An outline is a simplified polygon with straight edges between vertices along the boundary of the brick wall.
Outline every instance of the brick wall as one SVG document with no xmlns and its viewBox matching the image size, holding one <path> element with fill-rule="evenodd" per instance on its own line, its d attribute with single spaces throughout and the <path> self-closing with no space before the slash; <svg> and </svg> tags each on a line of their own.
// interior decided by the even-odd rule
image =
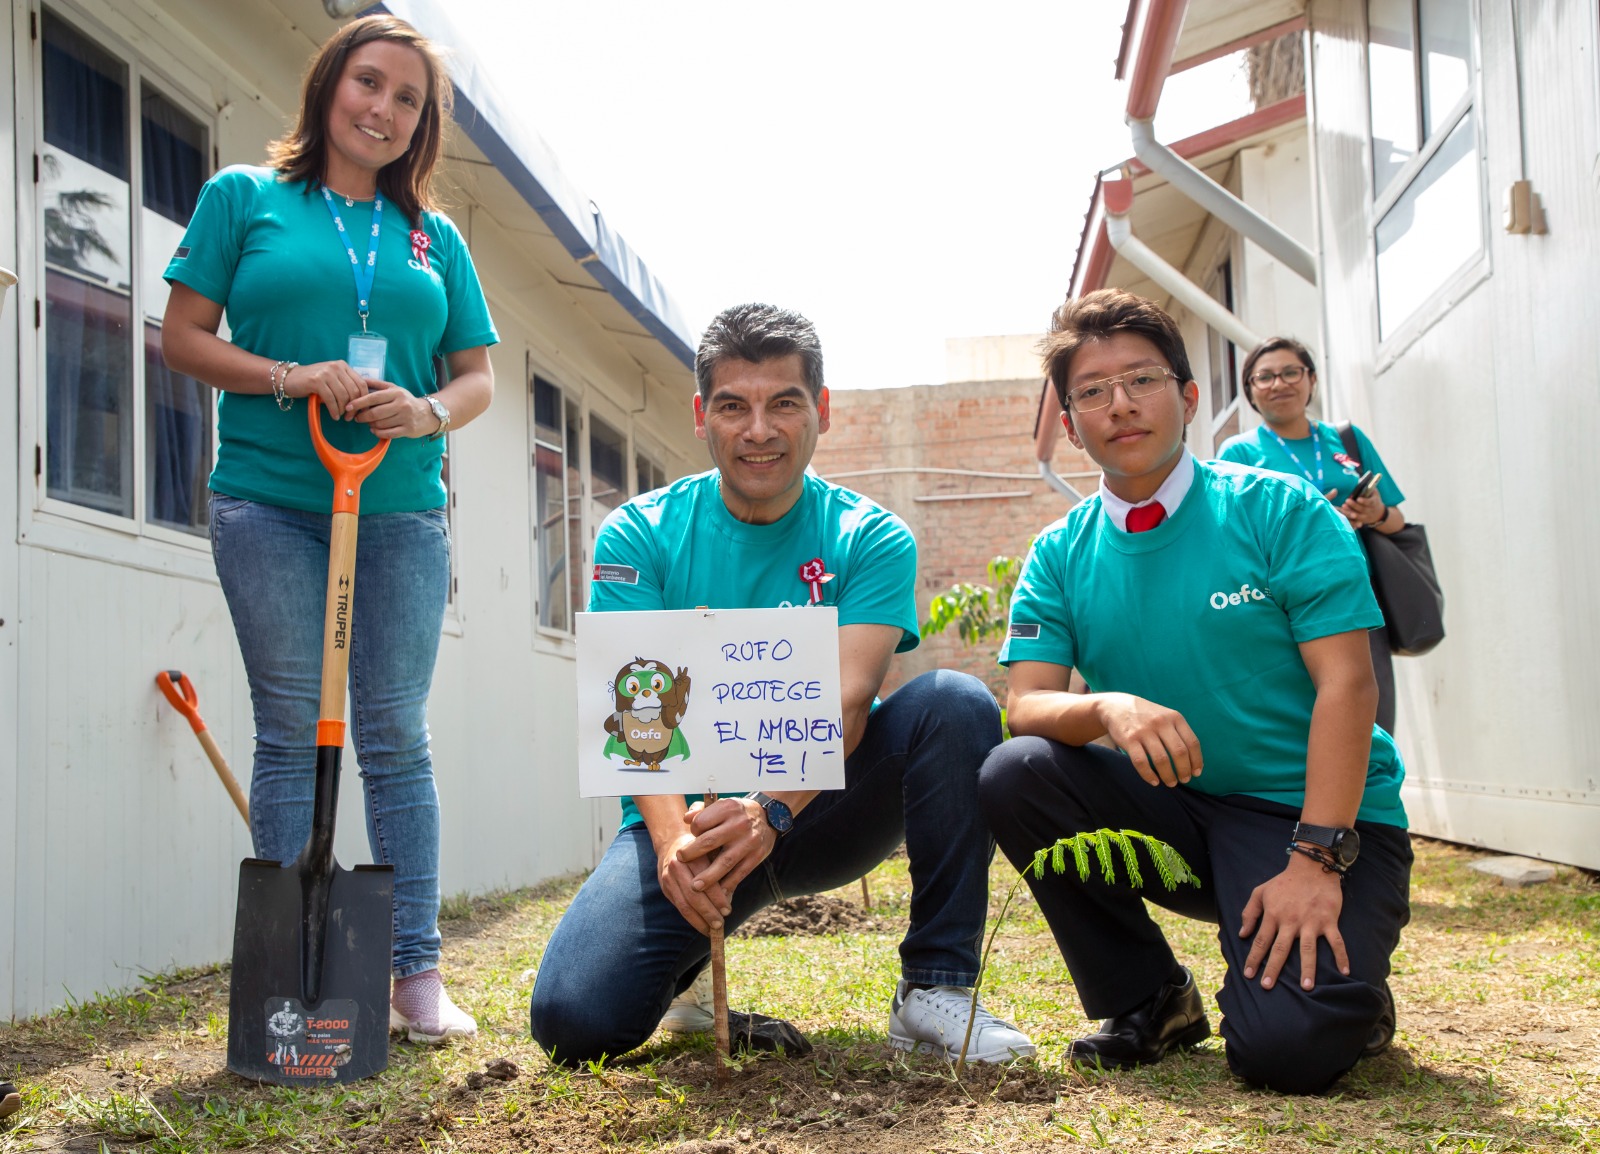
<svg viewBox="0 0 1600 1154">
<path fill-rule="evenodd" d="M 812 467 L 824 478 L 865 494 L 904 518 L 919 545 L 918 611 L 923 620 L 933 596 L 959 581 L 986 583 L 988 561 L 997 554 L 1022 555 L 1035 533 L 1067 512 L 1071 502 L 1039 478 L 1033 451 L 1032 432 L 1041 385 L 1034 379 L 831 392 L 831 428 L 819 440 Z M 886 690 L 929 669 L 947 667 L 974 673 L 1003 695 L 1004 673 L 993 661 L 998 642 L 974 650 L 948 632 L 895 659 Z M 1092 473 L 1093 464 L 1063 437 L 1052 463 L 1058 474 Z M 1079 492 L 1093 492 L 1098 479 L 1068 477 Z M 961 475 L 976 472 L 1006 474 L 996 477 Z"/>
</svg>

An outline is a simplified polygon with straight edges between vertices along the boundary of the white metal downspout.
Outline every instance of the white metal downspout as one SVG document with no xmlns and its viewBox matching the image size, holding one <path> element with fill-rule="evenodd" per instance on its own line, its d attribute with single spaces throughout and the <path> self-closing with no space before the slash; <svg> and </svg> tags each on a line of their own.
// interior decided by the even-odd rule
<svg viewBox="0 0 1600 1154">
<path fill-rule="evenodd" d="M 1049 461 L 1041 460 L 1037 462 L 1040 475 L 1050 487 L 1071 499 L 1075 502 L 1079 502 L 1085 499 L 1084 495 L 1054 472 Z"/>
<path fill-rule="evenodd" d="M 1222 221 L 1237 233 L 1253 241 L 1272 256 L 1312 285 L 1317 285 L 1316 259 L 1312 252 L 1155 138 L 1152 121 L 1130 117 L 1126 120 L 1130 127 L 1135 154 L 1152 172 L 1161 176 L 1186 197 Z"/>
<path fill-rule="evenodd" d="M 1106 222 L 1107 236 L 1113 247 L 1132 264 L 1169 293 L 1193 314 L 1238 346 L 1248 350 L 1261 343 L 1262 338 L 1247 327 L 1235 316 L 1132 234 L 1131 226 L 1125 213 L 1112 212 L 1108 207 Z"/>
</svg>

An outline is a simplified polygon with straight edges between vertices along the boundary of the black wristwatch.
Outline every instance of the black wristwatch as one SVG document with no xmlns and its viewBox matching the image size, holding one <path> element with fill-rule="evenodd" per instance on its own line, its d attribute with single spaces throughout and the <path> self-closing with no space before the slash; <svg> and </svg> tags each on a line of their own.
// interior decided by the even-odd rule
<svg viewBox="0 0 1600 1154">
<path fill-rule="evenodd" d="M 750 799 L 755 801 L 764 810 L 768 823 L 780 838 L 793 828 L 794 822 L 793 814 L 787 804 L 760 791 L 756 791 L 745 795 Z"/>
<path fill-rule="evenodd" d="M 1360 853 L 1360 837 L 1353 828 L 1317 826 L 1297 821 L 1291 836 L 1291 848 L 1296 843 L 1305 843 L 1320 847 L 1328 852 L 1330 865 L 1336 872 L 1343 873 L 1355 863 Z"/>
</svg>

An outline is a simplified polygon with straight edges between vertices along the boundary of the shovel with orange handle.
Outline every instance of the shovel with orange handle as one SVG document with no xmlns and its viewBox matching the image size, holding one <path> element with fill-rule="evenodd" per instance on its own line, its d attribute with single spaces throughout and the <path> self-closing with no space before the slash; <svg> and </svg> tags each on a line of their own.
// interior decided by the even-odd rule
<svg viewBox="0 0 1600 1154">
<path fill-rule="evenodd" d="M 154 677 L 158 688 L 175 709 L 189 722 L 202 747 L 248 828 L 250 823 L 248 801 L 222 753 L 199 713 L 197 693 L 187 675 L 177 670 L 163 670 Z"/>
<path fill-rule="evenodd" d="M 347 870 L 334 860 L 333 847 L 341 758 L 345 740 L 345 701 L 352 628 L 360 485 L 384 457 L 388 440 L 361 454 L 344 453 L 330 446 L 321 429 L 319 399 L 309 397 L 310 431 L 317 454 L 334 479 L 323 657 L 311 833 L 295 862 L 248 859 L 241 863 L 230 992 L 229 1070 L 258 1080 L 301 1086 L 354 1081 L 380 1072 L 387 1067 L 394 880 L 392 865 L 359 865 Z"/>
</svg>

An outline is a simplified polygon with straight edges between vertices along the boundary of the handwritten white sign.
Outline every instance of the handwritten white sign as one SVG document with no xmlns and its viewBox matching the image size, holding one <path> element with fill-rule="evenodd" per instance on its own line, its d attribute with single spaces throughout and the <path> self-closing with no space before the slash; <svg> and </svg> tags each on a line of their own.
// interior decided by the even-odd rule
<svg viewBox="0 0 1600 1154">
<path fill-rule="evenodd" d="M 836 608 L 585 613 L 577 614 L 578 744 L 580 794 L 585 797 L 842 788 L 845 778 Z"/>
</svg>

